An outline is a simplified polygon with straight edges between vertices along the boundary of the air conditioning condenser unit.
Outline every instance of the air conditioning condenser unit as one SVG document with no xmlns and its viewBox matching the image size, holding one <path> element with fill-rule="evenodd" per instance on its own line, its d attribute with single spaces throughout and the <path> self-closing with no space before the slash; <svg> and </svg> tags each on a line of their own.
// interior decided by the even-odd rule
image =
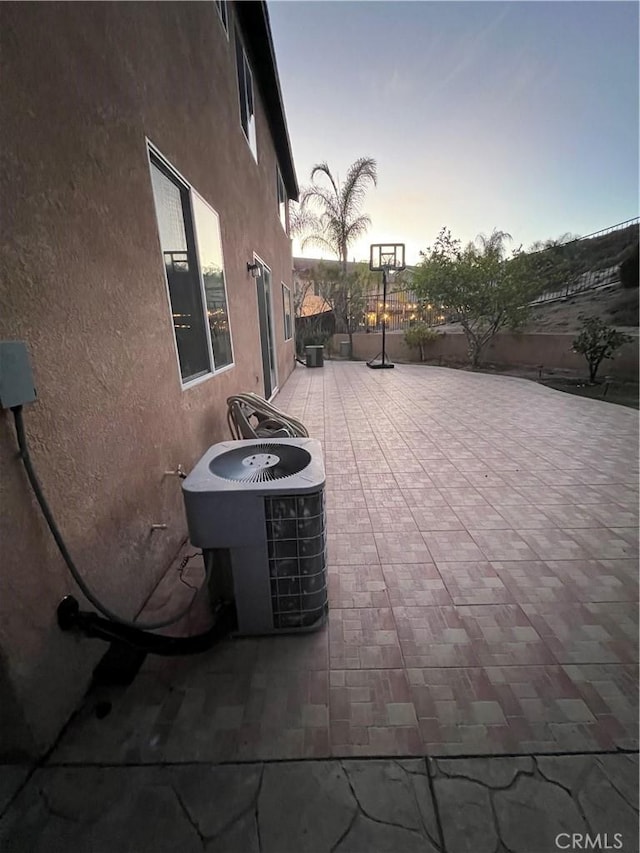
<svg viewBox="0 0 640 853">
<path fill-rule="evenodd" d="M 191 542 L 217 561 L 230 565 L 240 635 L 313 630 L 325 624 L 328 607 L 326 563 L 325 473 L 320 442 L 309 438 L 283 438 L 222 442 L 211 447 L 183 482 L 183 494 Z"/>
</svg>

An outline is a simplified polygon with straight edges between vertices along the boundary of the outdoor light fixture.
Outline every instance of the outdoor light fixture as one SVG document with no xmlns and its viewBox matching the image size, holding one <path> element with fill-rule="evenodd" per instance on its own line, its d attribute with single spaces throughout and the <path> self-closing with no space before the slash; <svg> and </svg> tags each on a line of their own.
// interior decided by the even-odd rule
<svg viewBox="0 0 640 853">
<path fill-rule="evenodd" d="M 389 308 L 387 301 L 387 278 L 390 273 L 405 269 L 405 244 L 370 244 L 370 263 L 369 267 L 371 271 L 381 271 L 383 275 L 383 301 L 380 306 L 384 305 L 385 311 Z M 394 364 L 386 358 L 386 324 L 389 314 L 382 313 L 382 350 L 380 354 L 366 364 L 371 368 L 394 368 Z"/>
<path fill-rule="evenodd" d="M 253 263 L 249 262 L 247 264 L 247 270 L 253 278 L 258 278 L 260 275 L 260 265 L 256 262 Z"/>
</svg>

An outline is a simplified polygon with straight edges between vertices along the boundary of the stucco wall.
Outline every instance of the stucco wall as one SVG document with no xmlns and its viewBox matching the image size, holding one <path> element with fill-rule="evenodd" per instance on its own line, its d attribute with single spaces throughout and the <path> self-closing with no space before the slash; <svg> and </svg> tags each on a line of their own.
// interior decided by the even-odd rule
<svg viewBox="0 0 640 853">
<path fill-rule="evenodd" d="M 291 244 L 278 220 L 275 177 L 276 159 L 260 97 L 256 90 L 259 163 L 255 162 L 240 128 L 233 37 L 227 39 L 213 3 L 2 3 L 0 9 L 2 72 L 1 125 L 2 248 L 0 338 L 26 340 L 31 356 L 39 400 L 25 409 L 26 428 L 39 476 L 70 551 L 91 585 L 105 602 L 128 617 L 138 612 L 187 535 L 179 479 L 163 475 L 181 462 L 188 470 L 210 444 L 227 437 L 225 397 L 241 390 L 263 391 L 255 281 L 245 271 L 254 251 L 272 268 L 274 321 L 280 385 L 293 367 L 293 342 L 284 342 L 280 281 L 291 283 Z M 93 665 L 106 648 L 102 642 L 63 636 L 54 622 L 59 597 L 75 590 L 30 493 L 16 451 L 12 417 L 0 411 L 0 545 L 0 653 L 4 661 L 3 686 L 10 685 L 15 710 L 0 729 L 0 754 L 37 753 L 49 745 L 87 687 Z M 186 390 L 181 387 L 154 210 L 145 136 L 219 213 L 236 367 Z M 167 523 L 167 531 L 150 532 L 151 523 Z"/>
<path fill-rule="evenodd" d="M 505 366 L 537 367 L 541 365 L 548 369 L 561 369 L 586 372 L 586 362 L 583 356 L 572 352 L 571 346 L 574 335 L 552 334 L 527 334 L 517 335 L 505 332 L 497 335 L 489 344 L 483 354 L 483 362 Z M 466 338 L 462 332 L 448 332 L 426 347 L 425 361 L 447 364 L 469 363 Z M 601 374 L 632 378 L 638 377 L 638 338 L 631 343 L 624 345 L 613 360 L 605 360 L 600 369 Z M 354 358 L 368 360 L 376 356 L 382 350 L 381 333 L 357 333 L 353 337 Z M 407 347 L 402 333 L 391 333 L 386 335 L 386 352 L 392 360 L 405 361 L 419 361 L 419 351 Z M 343 334 L 335 334 L 332 339 L 333 352 L 339 352 L 339 342 L 348 338 Z"/>
</svg>

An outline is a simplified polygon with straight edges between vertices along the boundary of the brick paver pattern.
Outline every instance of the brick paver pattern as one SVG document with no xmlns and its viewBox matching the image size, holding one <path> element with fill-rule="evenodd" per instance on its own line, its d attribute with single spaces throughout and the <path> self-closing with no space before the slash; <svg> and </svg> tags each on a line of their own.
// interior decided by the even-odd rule
<svg viewBox="0 0 640 853">
<path fill-rule="evenodd" d="M 150 659 L 104 720 L 96 720 L 93 699 L 81 711 L 53 754 L 60 761 L 260 760 L 274 758 L 577 752 L 637 749 L 638 575 L 638 416 L 634 410 L 556 392 L 525 380 L 415 365 L 402 365 L 391 371 L 370 371 L 361 363 L 326 363 L 322 370 L 297 368 L 274 403 L 302 420 L 323 446 L 327 474 L 329 615 L 327 627 L 314 634 L 232 640 L 194 659 Z M 177 607 L 175 571 L 151 600 L 150 612 Z"/>
</svg>

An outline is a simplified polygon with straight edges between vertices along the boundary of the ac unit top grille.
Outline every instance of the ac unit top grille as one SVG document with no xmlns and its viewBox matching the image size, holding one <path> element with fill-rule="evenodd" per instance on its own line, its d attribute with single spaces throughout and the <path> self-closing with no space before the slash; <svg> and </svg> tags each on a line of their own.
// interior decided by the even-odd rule
<svg viewBox="0 0 640 853">
<path fill-rule="evenodd" d="M 188 516 L 196 505 L 209 518 L 213 512 L 218 519 L 227 513 L 237 519 L 259 495 L 274 497 L 279 494 L 304 494 L 316 492 L 326 484 L 321 445 L 318 439 L 305 438 L 274 438 L 222 442 L 212 446 L 202 457 L 182 484 Z"/>
<path fill-rule="evenodd" d="M 301 472 L 307 467 L 311 459 L 310 454 L 303 448 L 290 445 L 264 442 L 266 443 L 237 447 L 214 458 L 209 466 L 212 473 L 224 479 L 237 482 L 256 483 L 285 479 Z"/>
</svg>

